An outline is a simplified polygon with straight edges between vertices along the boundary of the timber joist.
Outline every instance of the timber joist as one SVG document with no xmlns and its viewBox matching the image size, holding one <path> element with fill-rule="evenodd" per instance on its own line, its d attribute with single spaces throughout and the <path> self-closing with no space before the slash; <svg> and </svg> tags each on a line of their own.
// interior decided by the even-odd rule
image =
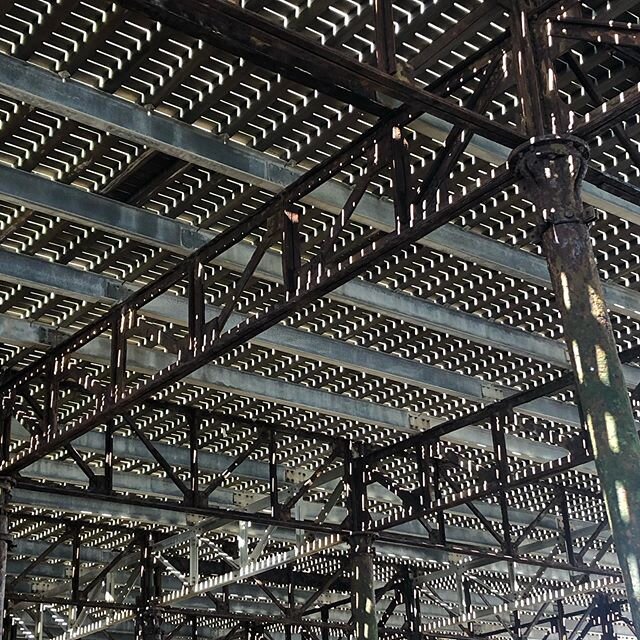
<svg viewBox="0 0 640 640">
<path fill-rule="evenodd" d="M 411 638 L 631 638 L 635 636 L 623 580 L 626 576 L 603 499 L 599 459 L 581 419 L 574 353 L 562 343 L 565 304 L 556 298 L 542 250 L 535 198 L 507 160 L 556 102 L 525 99 L 522 69 L 536 76 L 535 59 L 548 66 L 569 114 L 567 132 L 586 140 L 591 154 L 582 193 L 615 341 L 635 419 L 638 411 L 640 157 L 638 1 L 567 3 L 365 1 L 95 0 L 7 0 L 0 13 L 0 357 L 3 368 L 0 473 L 13 476 L 8 521 L 15 548 L 7 561 L 5 637 L 71 640 L 88 636 L 119 638 Z M 527 54 L 526 30 L 550 39 Z M 358 599 L 375 602 L 375 619 L 358 608 Z M 512 33 L 516 11 L 522 11 L 522 33 Z"/>
</svg>

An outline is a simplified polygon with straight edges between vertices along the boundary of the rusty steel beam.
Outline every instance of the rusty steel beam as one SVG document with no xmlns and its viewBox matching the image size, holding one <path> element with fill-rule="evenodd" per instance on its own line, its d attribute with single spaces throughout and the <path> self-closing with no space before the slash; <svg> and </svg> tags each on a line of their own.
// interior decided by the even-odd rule
<svg viewBox="0 0 640 640">
<path fill-rule="evenodd" d="M 583 18 L 566 17 L 561 19 L 550 22 L 550 34 L 555 37 L 577 40 L 583 40 L 596 43 L 634 47 L 640 45 L 640 25 L 629 23 L 618 22 L 611 20 L 605 22 Z"/>
<path fill-rule="evenodd" d="M 418 219 L 400 232 L 390 233 L 382 240 L 341 259 L 338 263 L 309 263 L 299 277 L 295 295 L 288 295 L 285 301 L 256 317 L 226 331 L 214 325 L 212 331 L 190 336 L 189 348 L 183 349 L 181 359 L 171 366 L 129 392 L 124 391 L 121 375 L 112 375 L 108 393 L 98 401 L 86 417 L 62 429 L 50 429 L 46 435 L 19 452 L 9 461 L 3 461 L 2 470 L 15 472 L 97 425 L 107 421 L 199 368 L 214 358 L 249 340 L 305 304 L 327 293 L 371 267 L 376 262 L 406 246 L 511 185 L 512 177 L 508 171 L 502 170 L 486 183 L 447 207 Z M 63 371 L 65 359 L 84 344 L 101 334 L 110 331 L 119 337 L 114 343 L 111 366 L 112 372 L 118 369 L 124 356 L 123 326 L 131 323 L 136 312 L 171 287 L 187 278 L 195 266 L 208 263 L 282 211 L 282 202 L 296 202 L 338 171 L 363 143 L 359 140 L 333 158 L 310 171 L 279 195 L 268 202 L 250 218 L 230 229 L 197 251 L 158 280 L 141 289 L 101 318 L 80 331 L 33 365 L 26 368 L 4 384 L 0 390 L 8 403 L 12 394 L 39 378 L 50 376 L 52 371 Z M 389 135 L 383 122 L 376 130 L 378 136 Z M 377 144 L 376 138 L 368 144 Z"/>
<path fill-rule="evenodd" d="M 255 13 L 221 0 L 123 0 L 122 4 L 187 34 L 274 71 L 321 92 L 347 102 L 370 100 L 375 92 L 437 116 L 454 125 L 462 126 L 501 144 L 512 147 L 523 142 L 524 138 L 514 127 L 506 126 L 439 96 L 369 65 L 361 63 L 338 50 L 329 48 L 303 35 L 281 27 Z M 344 96 L 347 88 L 352 97 Z"/>
<path fill-rule="evenodd" d="M 4 638 L 3 631 L 3 626 L 5 622 L 5 608 L 6 604 L 5 597 L 5 593 L 7 577 L 7 563 L 8 555 L 11 539 L 9 535 L 8 518 L 6 509 L 10 496 L 11 482 L 6 478 L 0 478 L 0 638 Z"/>
<path fill-rule="evenodd" d="M 634 85 L 616 97 L 597 107 L 585 115 L 582 120 L 577 120 L 571 132 L 574 136 L 589 140 L 623 122 L 627 119 L 635 116 L 640 108 L 640 89 L 638 85 Z"/>
</svg>

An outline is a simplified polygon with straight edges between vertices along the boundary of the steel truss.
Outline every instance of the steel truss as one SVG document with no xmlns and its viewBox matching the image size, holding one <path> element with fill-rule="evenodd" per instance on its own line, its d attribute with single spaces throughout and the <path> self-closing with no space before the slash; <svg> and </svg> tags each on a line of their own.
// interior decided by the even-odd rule
<svg viewBox="0 0 640 640">
<path fill-rule="evenodd" d="M 516 411 L 527 403 L 572 389 L 584 415 L 596 415 L 577 347 L 597 338 L 614 383 L 598 411 L 614 413 L 628 455 L 640 447 L 619 362 L 634 364 L 638 347 L 617 354 L 607 318 L 582 336 L 567 302 L 562 309 L 575 374 L 565 374 L 383 447 L 166 402 L 165 391 L 198 369 L 233 352 L 300 309 L 402 251 L 412 252 L 425 236 L 504 191 L 525 185 L 541 217 L 540 233 L 558 295 L 562 296 L 562 251 L 552 248 L 549 233 L 578 228 L 572 246 L 589 247 L 580 191 L 582 176 L 624 198 L 635 198 L 635 189 L 587 166 L 585 143 L 611 129 L 632 156 L 638 152 L 621 123 L 639 110 L 640 93 L 635 86 L 607 103 L 562 42 L 578 39 L 617 46 L 637 46 L 637 27 L 580 19 L 570 5 L 559 19 L 555 1 L 531 7 L 514 0 L 510 8 L 511 31 L 426 89 L 402 78 L 396 63 L 392 5 L 384 0 L 374 1 L 375 65 L 362 63 L 224 1 L 125 0 L 122 5 L 378 117 L 376 125 L 331 157 L 305 172 L 259 208 L 27 366 L 6 375 L 0 386 L 3 405 L 0 472 L 14 478 L 13 503 L 40 507 L 52 498 L 68 501 L 61 510 L 84 512 L 81 498 L 141 521 L 152 512 L 184 527 L 181 533 L 164 533 L 151 526 L 106 525 L 83 518 L 51 521 L 37 514 L 19 516 L 50 527 L 50 542 L 37 552 L 17 549 L 17 558 L 33 558 L 10 568 L 4 634 L 14 638 L 30 614 L 40 637 L 56 623 L 55 637 L 71 640 L 102 632 L 153 639 L 179 636 L 301 638 L 357 637 L 453 638 L 504 635 L 526 640 L 547 627 L 550 634 L 581 640 L 596 626 L 606 638 L 626 635 L 637 615 L 631 560 L 634 542 L 622 529 L 620 513 L 608 522 L 601 493 L 564 484 L 567 474 L 584 473 L 596 461 L 610 512 L 620 508 L 608 480 L 617 459 L 603 450 L 593 425 L 569 443 L 567 454 L 547 463 L 521 457 L 508 433 Z M 332 225 L 309 246 L 302 239 L 306 199 L 359 159 L 360 173 Z M 519 151 L 460 197 L 452 197 L 449 178 L 474 134 Z M 392 175 L 395 229 L 350 242 L 346 229 L 372 182 L 385 172 Z M 427 112 L 453 125 L 435 161 L 421 175 L 411 171 L 408 129 Z M 570 126 L 553 82 L 541 87 L 541 77 L 555 78 L 555 59 L 565 60 L 592 99 L 601 104 Z M 250 238 L 254 247 L 245 267 L 212 316 L 206 292 L 216 278 L 212 263 Z M 522 129 L 482 115 L 505 82 L 504 66 L 513 66 L 522 108 Z M 281 278 L 247 316 L 237 316 L 262 261 L 275 246 L 281 253 Z M 188 432 L 188 463 L 178 462 L 168 446 L 155 442 L 144 427 L 157 416 L 175 416 Z M 147 467 L 162 474 L 143 486 L 118 469 L 114 441 L 125 436 L 146 452 Z M 203 422 L 238 427 L 245 438 L 235 455 L 213 459 L 200 442 Z M 133 341 L 167 351 L 171 362 L 152 375 L 139 376 L 129 365 Z M 188 301 L 177 330 L 152 321 L 159 297 L 178 293 Z M 444 439 L 472 425 L 484 428 L 489 446 L 473 459 Z M 573 190 L 574 200 L 549 203 L 536 190 L 537 162 L 552 170 L 558 193 Z M 315 451 L 313 471 L 300 475 L 278 455 L 281 445 Z M 98 559 L 83 557 L 83 536 L 118 536 L 117 550 Z M 77 439 L 95 429 L 103 434 L 100 465 L 87 463 Z M 472 68 L 483 72 L 475 92 L 462 107 L 445 96 L 466 80 Z M 602 294 L 590 249 L 578 267 L 600 305 Z M 111 342 L 110 356 L 91 369 L 84 364 L 83 352 L 104 338 Z M 601 510 L 596 524 L 572 516 L 572 506 L 584 499 Z M 546 489 L 547 504 L 515 507 L 531 484 Z M 43 593 L 30 593 L 24 583 L 39 571 L 55 580 Z M 253 610 L 236 610 L 232 588 L 246 588 L 257 603 Z M 615 478 L 634 487 L 628 471 L 638 459 L 631 457 L 619 463 L 627 472 Z M 250 483 L 243 495 L 226 488 L 234 477 Z M 55 556 L 70 559 L 71 574 L 56 573 Z M 452 515 L 477 533 L 474 541 L 465 540 Z M 490 619 L 496 631 L 477 633 L 477 621 Z M 394 555 L 411 557 L 410 567 L 388 561 Z M 0 538 L 6 537 L 4 511 L 0 518 Z M 55 618 L 67 607 L 65 626 Z M 0 539 L 1 564 L 8 543 Z M 74 465 L 59 461 L 62 450 Z M 386 583 L 375 578 L 385 567 Z M 563 174 L 566 157 L 573 170 Z M 543 31 L 554 43 L 544 45 Z"/>
</svg>

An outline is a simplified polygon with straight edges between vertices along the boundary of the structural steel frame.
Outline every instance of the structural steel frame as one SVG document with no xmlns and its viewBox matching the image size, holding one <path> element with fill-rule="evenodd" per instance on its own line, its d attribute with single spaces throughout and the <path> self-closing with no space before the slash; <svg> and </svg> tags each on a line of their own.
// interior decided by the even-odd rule
<svg viewBox="0 0 640 640">
<path fill-rule="evenodd" d="M 80 500 L 77 471 L 98 504 L 151 509 L 203 518 L 184 533 L 163 536 L 146 528 L 111 527 L 126 539 L 122 550 L 81 581 L 82 532 L 105 525 L 75 519 L 59 523 L 60 535 L 7 582 L 5 637 L 16 637 L 20 609 L 39 604 L 42 634 L 45 604 L 69 606 L 69 627 L 63 640 L 75 640 L 134 620 L 136 636 L 158 639 L 172 620 L 171 638 L 189 627 L 196 638 L 199 620 L 223 620 L 232 625 L 225 637 L 269 637 L 273 628 L 311 638 L 348 637 L 475 638 L 474 622 L 495 617 L 499 634 L 527 640 L 534 628 L 547 626 L 552 634 L 581 640 L 596 626 L 605 638 L 640 624 L 639 593 L 634 582 L 635 521 L 640 515 L 630 497 L 626 514 L 620 510 L 620 482 L 632 497 L 640 446 L 628 396 L 635 372 L 638 347 L 617 353 L 585 227 L 590 214 L 582 207 L 582 177 L 624 199 L 637 197 L 633 188 L 586 164 L 585 143 L 611 129 L 631 155 L 638 153 L 621 123 L 640 107 L 640 91 L 634 87 L 607 103 L 561 42 L 585 39 L 615 46 L 637 46 L 637 27 L 614 22 L 586 21 L 570 13 L 554 18 L 555 1 L 532 8 L 516 0 L 510 6 L 511 32 L 467 63 L 484 70 L 476 92 L 462 107 L 434 91 L 455 85 L 469 70 L 455 69 L 432 91 L 401 78 L 396 67 L 392 4 L 374 0 L 376 66 L 362 63 L 223 0 L 125 0 L 122 5 L 378 117 L 377 123 L 357 139 L 295 179 L 244 220 L 211 239 L 187 238 L 184 259 L 156 280 L 124 297 L 99 318 L 55 345 L 27 367 L 8 373 L 0 385 L 3 409 L 0 472 L 16 480 L 1 491 L 16 502 L 39 495 Z M 541 235 L 557 296 L 564 300 L 562 315 L 574 371 L 526 391 L 515 393 L 386 446 L 366 445 L 349 439 L 181 406 L 161 400 L 164 389 L 261 335 L 309 303 L 337 289 L 518 182 L 530 192 L 541 222 Z M 593 414 L 596 395 L 603 415 L 612 415 L 624 448 L 605 450 L 596 424 L 572 442 L 565 456 L 512 468 L 508 425 L 517 407 L 546 399 L 574 388 L 582 418 Z M 434 574 L 417 569 L 393 575 L 380 589 L 374 586 L 374 566 L 383 548 L 433 559 L 468 558 L 456 568 L 439 573 L 456 581 L 456 602 L 445 603 L 433 589 L 433 605 L 443 612 L 439 620 L 422 623 L 418 585 L 429 591 Z M 305 214 L 304 204 L 357 158 L 367 158 L 361 175 L 337 207 L 341 214 L 317 242 L 312 255 L 305 254 L 300 233 Z M 374 178 L 387 169 L 392 173 L 394 227 L 362 243 L 339 242 Z M 448 178 L 474 134 L 519 152 L 458 199 L 450 199 Z M 254 440 L 203 484 L 200 471 L 199 426 L 202 420 L 240 422 Z M 596 462 L 610 515 L 593 527 L 579 528 L 566 506 L 578 490 L 562 486 L 561 475 Z M 142 501 L 125 495 L 127 477 L 114 471 L 117 432 L 124 429 L 166 478 L 150 491 L 160 497 Z M 420 181 L 410 172 L 407 128 L 431 115 L 451 124 L 443 148 Z M 554 84 L 554 58 L 566 58 L 592 99 L 604 104 L 570 127 Z M 13 588 L 53 554 L 69 547 L 71 560 L 70 595 L 21 593 Z M 153 410 L 180 415 L 188 425 L 188 465 L 176 465 L 167 446 L 155 444 L 138 422 Z M 215 309 L 205 304 L 212 263 L 239 249 L 249 236 L 255 241 L 237 281 Z M 503 65 L 515 61 L 523 130 L 481 115 L 505 79 Z M 269 489 L 260 499 L 239 509 L 223 483 L 249 465 L 260 450 L 267 450 L 267 464 L 260 468 Z M 441 447 L 442 438 L 484 422 L 491 424 L 488 458 L 473 465 Z M 281 246 L 281 269 L 259 312 L 240 317 L 237 306 L 274 246 Z M 129 342 L 134 335 L 176 356 L 165 368 L 135 382 L 129 373 Z M 306 477 L 295 476 L 278 458 L 278 438 L 311 442 L 323 449 L 322 462 Z M 574 264 L 591 290 L 596 326 L 581 335 L 573 305 L 580 304 L 581 286 L 560 285 L 571 249 L 584 257 Z M 177 338 L 165 335 L 151 322 L 161 296 L 183 289 L 187 303 L 179 307 L 186 332 Z M 242 582 L 260 591 L 279 613 L 236 613 L 229 610 L 230 586 Z M 562 593 L 551 588 L 531 602 L 531 591 L 550 574 L 567 578 L 575 594 L 596 593 L 585 608 L 565 612 Z M 534 483 L 545 483 L 553 498 L 523 523 L 508 497 Z M 511 592 L 508 601 L 498 605 L 490 589 L 464 577 L 464 567 L 500 567 Z M 308 574 L 294 575 L 291 563 L 332 550 L 343 555 L 334 571 L 310 584 Z M 104 337 L 112 344 L 105 366 L 107 384 L 90 378 L 77 364 Z M 596 344 L 605 355 L 610 392 L 599 395 L 589 379 L 596 367 L 581 368 L 580 357 Z M 104 430 L 102 475 L 84 460 L 78 439 L 98 427 Z M 446 523 L 445 512 L 462 507 L 485 542 L 473 544 L 456 539 L 456 528 Z M 201 558 L 201 538 L 218 529 L 237 532 L 237 544 L 228 549 L 207 540 L 219 560 Z M 341 601 L 317 604 L 338 583 L 352 596 L 352 617 L 336 618 Z M 411 466 L 415 489 L 398 488 L 391 472 L 399 457 Z M 572 192 L 575 200 L 557 200 L 534 193 L 539 170 L 559 193 Z M 316 487 L 330 487 L 316 514 L 304 513 L 303 496 Z M 285 600 L 261 580 L 265 573 L 291 586 Z M 0 515 L 0 563 L 7 563 L 7 515 Z M 131 572 L 116 600 L 110 594 L 109 581 L 125 570 Z M 293 549 L 265 555 L 265 544 L 279 535 Z M 551 513 L 559 516 L 554 535 L 532 541 L 539 529 L 548 529 Z M 74 476 L 65 465 L 49 455 L 63 449 L 75 463 Z M 379 514 L 374 503 L 380 493 L 397 506 Z M 520 589 L 517 575 L 527 567 L 534 582 Z M 17 418 L 30 437 L 15 447 Z M 563 253 L 548 239 L 571 233 Z M 404 610 L 402 626 L 386 628 L 399 607 Z M 261 526 L 255 548 L 249 551 L 249 530 Z M 521 611 L 535 605 L 533 620 L 522 624 Z M 204 595 L 214 609 L 188 603 Z M 303 603 L 295 602 L 294 587 L 305 588 Z M 40 464 L 42 482 L 26 478 Z M 140 591 L 134 603 L 125 601 L 137 583 Z M 163 566 L 172 578 L 163 585 Z M 552 348 L 540 341 L 533 349 Z"/>
</svg>

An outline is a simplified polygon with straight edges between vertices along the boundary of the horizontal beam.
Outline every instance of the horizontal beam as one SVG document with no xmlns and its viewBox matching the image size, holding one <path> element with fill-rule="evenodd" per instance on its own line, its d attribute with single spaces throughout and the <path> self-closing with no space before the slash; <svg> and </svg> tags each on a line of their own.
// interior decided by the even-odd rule
<svg viewBox="0 0 640 640">
<path fill-rule="evenodd" d="M 131 471 L 132 472 L 114 472 L 114 488 L 118 491 L 151 496 L 169 501 L 182 497 L 171 482 L 165 479 Z M 27 478 L 77 486 L 87 485 L 87 480 L 75 465 L 65 462 L 49 460 L 40 460 L 24 470 L 22 475 Z M 212 503 L 233 508 L 245 508 L 264 497 L 255 493 L 232 490 L 217 490 Z M 470 531 L 464 528 L 447 526 L 447 540 L 458 543 L 475 543 L 494 547 L 496 541 L 488 533 L 477 530 Z M 399 498 L 379 484 L 375 483 L 366 487 L 369 499 L 390 504 L 402 504 Z M 474 501 L 473 505 L 476 511 L 490 521 L 501 522 L 502 516 L 499 506 L 482 501 Z M 300 500 L 299 519 L 312 521 L 317 518 L 325 503 Z M 536 518 L 536 513 L 524 509 L 510 508 L 508 512 L 511 525 L 528 525 Z M 346 508 L 336 505 L 327 516 L 327 523 L 341 524 L 347 516 Z M 537 524 L 538 528 L 558 532 L 560 526 L 556 517 L 549 515 L 541 518 Z M 472 513 L 468 506 L 463 504 L 446 509 L 449 514 L 468 518 Z M 399 531 L 420 536 L 422 532 L 421 525 L 408 524 L 400 526 Z M 575 529 L 584 529 L 594 524 L 585 520 L 571 519 L 571 526 Z M 31 495 L 28 490 L 18 489 L 24 495 Z M 164 510 L 155 510 L 159 514 Z"/>
<path fill-rule="evenodd" d="M 227 588 L 232 599 L 230 604 L 234 605 L 236 611 L 243 611 L 245 606 L 255 606 L 260 599 L 264 596 L 264 592 L 258 587 L 252 584 L 236 583 Z M 68 579 L 68 570 L 63 564 L 36 566 L 31 573 L 34 577 L 41 578 Z M 299 584 L 295 584 L 293 598 L 296 603 L 300 605 L 313 593 L 312 589 L 303 587 Z M 446 615 L 442 608 L 428 603 L 422 603 L 421 608 L 422 615 L 433 617 L 442 617 Z M 458 593 L 453 590 L 438 590 L 438 595 L 444 602 L 454 604 L 458 603 Z M 26 565 L 25 561 L 9 560 L 7 567 L 7 575 L 17 575 Z M 344 600 L 345 591 L 337 592 L 330 592 L 324 593 L 322 603 L 337 602 Z M 162 581 L 164 586 L 171 589 L 177 589 L 180 585 L 178 579 L 166 574 Z M 276 586 L 270 588 L 271 592 L 283 602 L 287 600 L 289 590 Z M 193 600 L 187 604 L 196 614 L 199 606 L 207 606 L 200 600 Z M 473 603 L 477 606 L 487 606 L 485 602 L 476 594 L 472 592 L 471 597 Z M 489 604 L 499 605 L 502 601 L 498 598 L 489 594 L 485 597 Z M 390 619 L 391 626 L 401 626 L 404 621 L 402 617 L 396 616 Z M 263 613 L 278 614 L 278 609 L 264 602 L 266 606 Z M 17 588 L 11 592 L 28 594 L 27 588 Z M 55 560 L 62 559 L 62 555 L 54 552 L 49 557 Z M 388 603 L 389 597 L 383 597 L 380 601 L 383 606 Z M 21 555 L 20 545 L 18 545 L 14 553 Z M 65 560 L 67 553 L 72 552 L 69 546 L 65 551 Z M 47 545 L 42 544 L 43 551 Z M 46 591 L 43 596 L 47 598 Z"/>
<path fill-rule="evenodd" d="M 208 0 L 204 3 L 187 0 L 121 0 L 124 6 L 140 12 L 177 30 L 281 74 L 325 94 L 333 95 L 344 101 L 343 97 L 334 93 L 339 88 L 341 94 L 346 88 L 360 99 L 369 100 L 374 92 L 439 116 L 454 125 L 459 125 L 484 134 L 489 138 L 515 146 L 524 141 L 523 135 L 514 127 L 505 125 L 455 103 L 405 80 L 358 61 L 352 56 L 338 49 L 328 47 L 301 33 L 288 29 L 255 13 L 219 0 Z"/>
<path fill-rule="evenodd" d="M 476 342 L 515 352 L 545 362 L 550 362 L 562 367 L 568 364 L 563 344 L 548 338 L 494 322 L 428 301 L 356 279 L 343 285 L 329 296 L 333 300 L 418 325 L 449 333 Z M 195 233 L 203 243 L 216 237 L 212 233 L 201 232 L 172 220 L 61 184 L 51 182 L 35 175 L 0 166 L 0 197 L 19 205 L 49 212 L 67 219 L 95 226 L 103 219 L 109 222 L 108 232 L 113 232 L 116 223 L 118 233 L 137 237 L 139 229 L 145 234 L 144 243 L 156 246 L 165 242 L 165 247 L 179 254 L 187 254 L 183 244 L 166 246 L 168 233 L 182 242 L 187 235 Z M 0 268 L 7 281 L 21 282 L 25 276 L 24 269 L 33 285 L 39 288 L 53 286 L 53 290 L 63 293 L 77 291 L 88 299 L 107 301 L 120 301 L 135 290 L 112 279 L 101 279 L 85 272 L 81 275 L 70 270 L 60 271 L 59 284 L 49 282 L 48 273 L 56 268 L 54 263 L 47 263 L 46 271 L 41 271 L 42 261 L 4 251 L 0 255 Z M 242 243 L 229 250 L 214 262 L 236 272 L 242 271 L 250 260 L 253 250 L 251 245 Z M 281 256 L 268 251 L 257 269 L 256 276 L 272 282 L 282 282 Z M 160 308 L 169 301 L 166 295 L 153 302 L 153 308 Z M 117 222 L 125 219 L 124 228 Z M 158 237 L 154 231 L 161 227 Z"/>
<path fill-rule="evenodd" d="M 141 441 L 136 438 L 113 435 L 113 455 L 116 460 L 132 460 L 155 464 L 155 459 Z M 234 460 L 233 456 L 200 450 L 198 454 L 198 467 L 202 473 L 218 474 L 224 472 Z M 234 469 L 230 476 L 246 479 L 269 482 L 269 463 L 258 460 L 247 459 Z M 167 461 L 171 466 L 189 469 L 191 462 L 191 454 L 188 447 L 154 442 L 154 447 Z M 105 447 L 105 432 L 92 431 L 76 439 L 73 443 L 77 450 L 92 454 L 104 455 Z M 307 479 L 309 472 L 301 469 L 284 467 L 278 467 L 277 472 L 278 483 L 297 484 Z M 14 418 L 12 426 L 12 437 L 17 440 L 27 440 L 30 434 Z"/>
<path fill-rule="evenodd" d="M 425 562 L 453 562 L 465 557 L 465 549 L 490 550 L 498 545 L 496 541 L 487 531 L 452 525 L 446 526 L 446 536 L 452 552 L 448 551 L 446 546 L 431 548 L 419 545 L 425 540 L 425 528 L 415 521 L 394 527 L 393 533 L 402 534 L 404 541 L 416 540 L 415 545 L 389 540 L 376 541 L 376 549 L 379 556 L 399 559 L 408 558 Z M 132 504 L 124 502 L 111 502 L 87 496 L 86 503 L 53 491 L 34 491 L 18 487 L 12 500 L 15 504 L 49 509 L 58 500 L 59 510 L 69 514 L 91 512 L 108 514 L 124 521 L 136 521 L 167 526 L 187 527 L 187 511 L 172 509 L 170 503 L 161 509 L 151 507 L 137 508 Z M 560 539 L 558 535 L 542 540 L 534 539 L 522 547 L 523 554 L 531 553 L 538 554 L 554 547 Z M 482 569 L 507 574 L 509 565 L 499 554 L 495 554 L 483 565 Z M 324 504 L 304 501 L 301 515 L 309 522 L 318 515 Z M 295 545 L 296 535 L 293 529 L 276 528 L 271 534 L 274 539 Z M 513 523 L 529 524 L 537 515 L 522 509 L 509 509 L 509 514 L 514 516 Z M 571 520 L 575 533 L 588 538 L 596 529 L 597 525 L 580 521 Z M 529 563 L 524 555 L 518 565 L 520 576 L 535 576 L 539 562 Z M 570 581 L 571 575 L 563 568 L 555 568 L 550 561 L 547 578 Z M 606 553 L 599 563 L 599 567 L 618 568 L 616 553 Z M 500 521 L 491 504 L 475 502 L 482 513 L 492 520 Z M 259 538 L 264 535 L 265 527 L 254 522 L 249 524 L 247 530 L 250 538 Z M 235 535 L 240 531 L 237 524 L 230 521 L 231 516 L 217 529 L 228 534 Z M 346 510 L 338 506 L 327 521 L 336 525 L 345 519 Z M 41 546 L 35 542 L 25 542 L 30 555 L 36 555 Z M 92 550 L 88 550 L 85 562 L 101 562 Z M 557 533 L 559 525 L 553 526 L 550 517 L 542 527 Z M 459 506 L 451 514 L 470 516 L 470 512 Z M 127 566 L 128 562 L 137 562 L 138 556 L 132 553 L 129 561 L 123 560 L 122 567 Z M 598 551 L 589 551 L 585 556 L 585 562 L 592 560 Z M 606 539 L 606 532 L 599 537 Z"/>
<path fill-rule="evenodd" d="M 334 298 L 345 304 L 351 305 L 413 324 L 443 331 L 561 367 L 567 366 L 565 349 L 559 342 L 438 305 L 359 280 L 343 285 Z M 254 339 L 254 343 L 281 351 L 297 354 L 394 380 L 474 399 L 498 397 L 510 391 L 500 385 L 483 382 L 479 379 L 346 343 L 318 336 L 309 332 L 277 325 Z M 90 301 L 117 303 L 137 289 L 102 275 L 76 271 L 71 267 L 17 254 L 0 249 L 0 280 Z M 144 316 L 183 326 L 188 325 L 188 301 L 184 297 L 165 294 L 144 306 Z M 279 279 L 275 255 L 268 254 L 262 262 L 261 272 L 268 271 L 274 280 Z M 627 378 L 630 389 L 640 383 L 640 372 L 627 366 Z M 218 308 L 207 304 L 206 315 L 210 319 L 219 313 Z M 242 314 L 232 314 L 230 322 L 233 326 L 246 319 Z"/>
<path fill-rule="evenodd" d="M 303 171 L 255 150 L 222 139 L 179 121 L 146 110 L 134 104 L 72 81 L 65 81 L 56 75 L 5 55 L 0 55 L 0 91 L 13 97 L 91 126 L 231 177 L 277 192 L 301 176 Z M 60 199 L 57 204 L 42 199 L 41 189 L 19 196 L 11 191 L 11 178 L 0 178 L 0 186 L 10 189 L 1 196 L 18 204 L 94 226 L 184 255 L 211 239 L 212 235 L 176 221 L 147 213 L 155 222 L 151 226 L 138 216 L 135 208 L 120 204 L 118 215 L 106 215 L 101 206 L 94 211 L 81 209 L 72 199 L 63 207 Z M 542 258 L 450 224 L 434 231 L 422 240 L 423 244 L 543 286 L 551 286 L 546 266 Z M 586 202 L 638 224 L 640 220 L 640 204 L 628 202 L 587 183 L 582 190 Z M 352 219 L 374 228 L 387 231 L 394 228 L 393 204 L 365 194 Z M 330 212 L 339 212 L 349 194 L 349 189 L 334 180 L 320 186 L 306 201 Z M 640 295 L 615 285 L 606 285 L 607 301 L 617 313 L 640 318 Z M 468 148 L 468 152 L 494 164 L 502 164 L 510 154 L 508 148 L 475 135 Z M 417 130 L 439 141 L 445 141 L 451 126 L 443 120 L 423 115 L 411 125 Z M 70 198 L 70 191 L 64 191 L 65 198 Z"/>
<path fill-rule="evenodd" d="M 305 409 L 408 433 L 415 433 L 422 422 L 419 417 L 407 411 L 299 385 L 215 365 L 207 365 L 189 376 L 185 381 L 189 383 Z M 59 340 L 61 332 L 45 326 L 4 317 L 0 319 L 0 340 L 14 344 L 47 347 Z M 580 419 L 576 407 L 546 398 L 542 398 L 521 407 L 523 412 L 552 419 L 565 424 L 580 425 Z M 173 355 L 155 350 L 130 346 L 128 350 L 128 367 L 132 370 L 147 374 L 157 372 L 174 361 Z M 540 461 L 556 460 L 568 453 L 563 448 L 508 435 L 509 450 L 529 459 Z M 108 362 L 110 355 L 110 341 L 105 338 L 97 338 L 81 349 L 77 355 L 88 360 L 103 363 Z M 480 443 L 490 449 L 493 445 L 487 438 L 484 430 L 478 427 L 468 427 L 444 438 L 453 442 L 466 442 L 470 447 Z M 442 419 L 431 419 L 429 426 L 439 425 Z M 418 365 L 423 368 L 428 371 L 427 365 Z"/>
<path fill-rule="evenodd" d="M 250 562 L 239 569 L 231 571 L 224 575 L 201 579 L 194 584 L 165 594 L 157 599 L 157 606 L 164 607 L 174 605 L 196 596 L 218 590 L 242 580 L 257 576 L 270 570 L 321 553 L 342 545 L 341 537 L 330 535 L 305 543 L 296 549 L 264 557 L 254 562 Z M 106 618 L 84 626 L 79 627 L 58 636 L 53 640 L 76 640 L 85 636 L 90 635 L 135 618 L 135 614 L 128 612 L 114 612 Z"/>
<path fill-rule="evenodd" d="M 165 499 L 181 500 L 183 495 L 177 486 L 169 480 L 155 476 L 113 470 L 113 491 Z M 22 472 L 22 476 L 33 479 L 57 483 L 89 487 L 88 479 L 77 465 L 63 462 L 42 459 L 31 465 Z M 239 508 L 248 502 L 251 494 L 218 488 L 208 496 L 208 505 L 224 507 Z"/>
</svg>

